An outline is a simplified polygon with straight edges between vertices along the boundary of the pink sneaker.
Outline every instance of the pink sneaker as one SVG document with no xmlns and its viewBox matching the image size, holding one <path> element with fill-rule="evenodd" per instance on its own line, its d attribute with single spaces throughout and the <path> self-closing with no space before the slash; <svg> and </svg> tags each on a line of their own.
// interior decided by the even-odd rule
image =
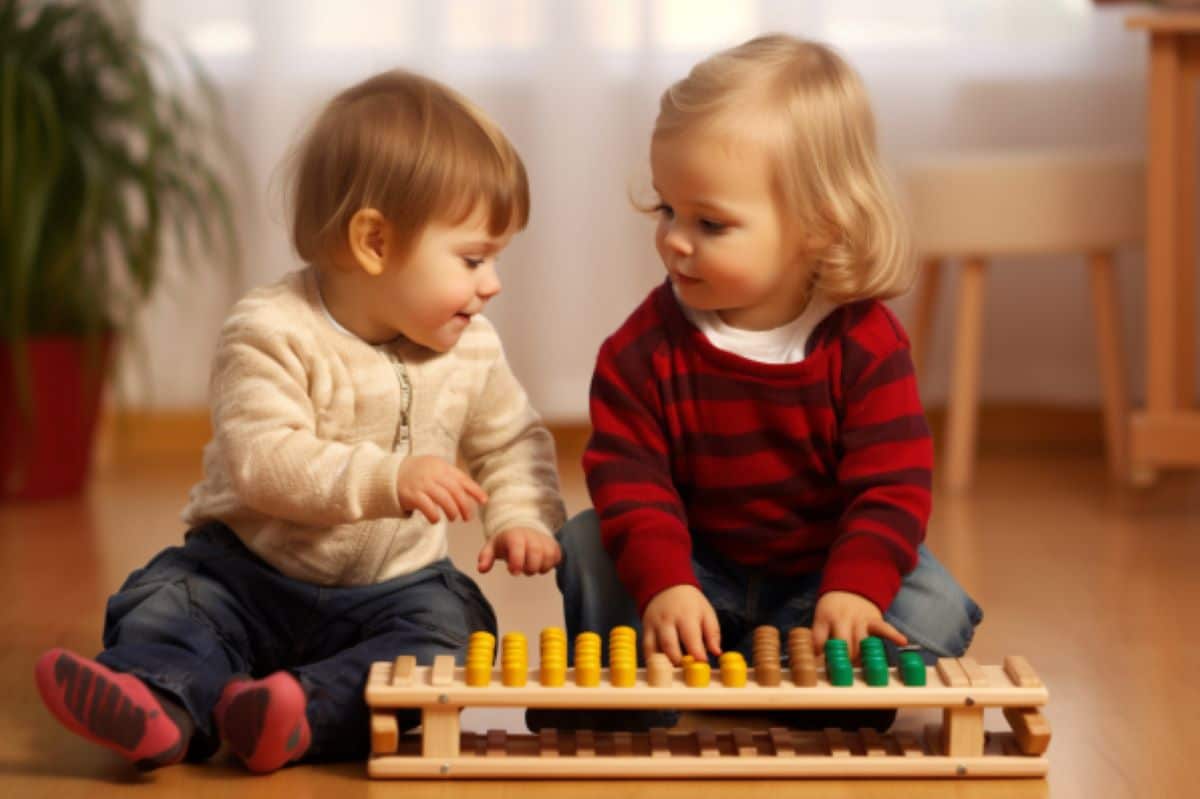
<svg viewBox="0 0 1200 799">
<path fill-rule="evenodd" d="M 43 702 L 60 723 L 78 735 L 113 750 L 143 771 L 180 762 L 186 752 L 186 743 L 180 729 L 148 687 L 134 675 L 114 672 L 98 662 L 60 648 L 46 651 L 35 664 L 35 679 Z"/>
<path fill-rule="evenodd" d="M 312 740 L 306 716 L 307 699 L 300 684 L 293 675 L 285 671 L 278 671 L 260 680 L 236 678 L 227 683 L 214 711 L 217 727 L 222 739 L 228 742 L 232 750 L 251 771 L 261 773 L 272 772 L 304 755 Z"/>
</svg>

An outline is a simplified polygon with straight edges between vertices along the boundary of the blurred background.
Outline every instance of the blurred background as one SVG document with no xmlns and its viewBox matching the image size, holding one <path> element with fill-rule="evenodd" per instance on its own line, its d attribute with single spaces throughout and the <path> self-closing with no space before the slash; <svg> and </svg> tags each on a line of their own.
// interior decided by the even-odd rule
<svg viewBox="0 0 1200 799">
<path fill-rule="evenodd" d="M 198 3 L 146 0 L 137 5 L 145 31 L 160 41 L 185 46 L 208 68 L 224 98 L 229 125 L 248 162 L 247 179 L 234 196 L 245 256 L 244 270 L 231 276 L 214 263 L 164 281 L 126 339 L 117 400 L 124 409 L 202 409 L 216 334 L 229 304 L 247 289 L 300 267 L 288 244 L 278 166 L 295 137 L 323 102 L 340 89 L 379 70 L 401 66 L 425 72 L 461 90 L 501 122 L 525 159 L 532 180 L 533 220 L 501 261 L 504 291 L 489 309 L 520 377 L 545 417 L 556 423 L 586 422 L 588 383 L 598 345 L 663 276 L 652 243 L 652 224 L 633 210 L 628 197 L 648 187 L 648 141 L 660 92 L 705 55 L 763 32 L 779 30 L 832 43 L 862 74 L 873 99 L 885 158 L 893 169 L 927 154 L 1005 148 L 1100 148 L 1142 153 L 1144 146 L 1147 47 L 1144 35 L 1122 26 L 1129 9 L 1079 0 L 773 0 L 345 0 L 341 2 L 221 0 Z M 982 380 L 982 400 L 1096 408 L 1100 395 L 1086 273 L 1069 257 L 1000 258 L 989 274 Z M 1123 337 L 1129 352 L 1138 353 L 1144 344 L 1145 312 L 1140 248 L 1117 254 Z M 922 389 L 935 409 L 946 398 L 954 302 L 942 302 L 935 319 Z M 1132 357 L 1126 368 L 1135 403 L 1143 394 L 1142 358 Z M 911 300 L 903 297 L 892 304 L 907 321 Z M 942 291 L 953 292 L 953 269 Z"/>
</svg>

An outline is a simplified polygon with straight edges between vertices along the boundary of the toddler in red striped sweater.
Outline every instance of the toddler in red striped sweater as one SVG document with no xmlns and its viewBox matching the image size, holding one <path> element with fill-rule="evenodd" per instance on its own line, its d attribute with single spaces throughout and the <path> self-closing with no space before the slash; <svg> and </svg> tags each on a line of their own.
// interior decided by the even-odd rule
<svg viewBox="0 0 1200 799">
<path fill-rule="evenodd" d="M 728 648 L 750 655 L 756 625 L 811 626 L 818 649 L 830 636 L 848 640 L 853 657 L 864 636 L 880 635 L 890 647 L 918 644 L 929 657 L 963 654 L 983 613 L 922 544 L 931 506 L 932 448 L 905 332 L 882 301 L 907 289 L 914 269 L 903 222 L 878 161 L 872 112 L 859 77 L 831 48 L 783 35 L 768 35 L 705 59 L 664 93 L 650 148 L 658 224 L 654 243 L 668 275 L 600 349 L 590 394 L 593 432 L 583 463 L 595 509 L 572 519 L 558 535 L 565 554 L 557 572 L 571 641 L 577 632 L 627 624 L 639 628 L 645 656 L 661 650 L 676 664 L 684 654 L 712 659 Z M 572 722 L 530 713 L 530 727 Z M 600 717 L 573 722 L 607 727 Z M 625 713 L 613 724 L 630 725 Z"/>
</svg>

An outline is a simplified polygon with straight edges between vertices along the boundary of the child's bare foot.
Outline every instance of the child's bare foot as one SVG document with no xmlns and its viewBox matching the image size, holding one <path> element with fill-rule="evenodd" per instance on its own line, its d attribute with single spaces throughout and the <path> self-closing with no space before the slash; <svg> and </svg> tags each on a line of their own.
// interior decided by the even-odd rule
<svg viewBox="0 0 1200 799">
<path fill-rule="evenodd" d="M 285 671 L 279 671 L 263 679 L 234 678 L 226 684 L 214 713 L 220 735 L 251 771 L 262 773 L 275 771 L 287 763 L 302 757 L 310 746 L 311 734 L 305 713 L 307 700 L 302 687 L 293 675 Z"/>
<path fill-rule="evenodd" d="M 184 757 L 192 727 L 177 707 L 173 717 L 145 683 L 134 675 L 115 672 L 95 661 L 58 648 L 45 652 L 36 663 L 35 676 L 38 689 L 47 708 L 70 731 L 113 750 L 144 771 L 176 763 Z M 187 735 L 181 728 L 181 723 L 187 727 Z"/>
</svg>

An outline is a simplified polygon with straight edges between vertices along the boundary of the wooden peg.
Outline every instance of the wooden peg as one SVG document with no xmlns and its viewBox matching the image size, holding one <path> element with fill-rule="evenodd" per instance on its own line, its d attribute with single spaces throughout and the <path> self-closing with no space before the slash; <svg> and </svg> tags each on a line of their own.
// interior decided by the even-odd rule
<svg viewBox="0 0 1200 799">
<path fill-rule="evenodd" d="M 1004 707 L 1003 713 L 1013 730 L 1015 738 L 1022 753 L 1028 755 L 1041 755 L 1047 751 L 1051 737 L 1051 731 L 1047 720 L 1039 710 L 1031 707 L 1026 708 Z"/>
<path fill-rule="evenodd" d="M 787 727 L 771 727 L 769 731 L 770 738 L 775 756 L 780 757 L 792 757 L 796 754 L 791 732 Z"/>
<path fill-rule="evenodd" d="M 851 755 L 844 732 L 838 728 L 825 728 L 824 734 L 829 754 L 835 757 L 847 757 Z"/>
<path fill-rule="evenodd" d="M 437 655 L 434 660 L 433 666 L 430 672 L 430 681 L 433 686 L 442 686 L 451 684 L 453 680 L 455 672 L 455 661 L 453 655 Z"/>
<path fill-rule="evenodd" d="M 553 728 L 544 728 L 539 731 L 539 752 L 541 757 L 559 757 L 558 731 Z"/>
<path fill-rule="evenodd" d="M 719 752 L 714 731 L 707 729 L 702 729 L 695 732 L 698 750 L 701 757 L 715 757 L 719 756 Z"/>
<path fill-rule="evenodd" d="M 592 730 L 582 729 L 575 732 L 576 750 L 576 756 L 581 757 L 591 757 L 595 756 L 595 736 Z"/>
<path fill-rule="evenodd" d="M 399 733 L 397 719 L 394 712 L 383 711 L 385 712 L 372 712 L 370 721 L 371 737 L 371 753 L 376 754 L 395 754 L 398 750 Z"/>
<path fill-rule="evenodd" d="M 873 728 L 862 728 L 858 732 L 867 756 L 872 757 L 881 757 L 887 755 L 887 748 L 879 732 Z"/>
<path fill-rule="evenodd" d="M 957 660 L 968 680 L 971 687 L 989 686 L 989 682 L 988 677 L 982 668 L 974 658 L 966 657 L 962 657 Z"/>
<path fill-rule="evenodd" d="M 1004 658 L 1003 667 L 1013 684 L 1019 687 L 1042 687 L 1043 683 L 1037 674 L 1025 658 L 1018 655 L 1011 655 Z"/>
<path fill-rule="evenodd" d="M 913 732 L 901 731 L 893 734 L 902 755 L 906 757 L 920 757 L 924 755 L 924 751 Z"/>
<path fill-rule="evenodd" d="M 416 660 L 415 656 L 409 655 L 403 655 L 395 658 L 392 669 L 392 676 L 390 682 L 391 686 L 406 686 L 411 683 L 414 670 L 416 666 Z"/>
<path fill-rule="evenodd" d="M 758 748 L 754 741 L 753 733 L 748 728 L 735 728 L 732 732 L 733 741 L 735 750 L 740 757 L 752 757 L 758 755 Z"/>
<path fill-rule="evenodd" d="M 506 730 L 500 729 L 489 729 L 487 733 L 487 757 L 502 757 L 507 756 L 507 734 Z"/>
<path fill-rule="evenodd" d="M 956 658 L 940 658 L 937 662 L 937 672 L 945 685 L 949 687 L 968 687 L 970 683 L 965 671 Z"/>
<path fill-rule="evenodd" d="M 651 757 L 671 757 L 668 733 L 665 728 L 651 728 L 649 735 L 650 739 Z"/>
</svg>

